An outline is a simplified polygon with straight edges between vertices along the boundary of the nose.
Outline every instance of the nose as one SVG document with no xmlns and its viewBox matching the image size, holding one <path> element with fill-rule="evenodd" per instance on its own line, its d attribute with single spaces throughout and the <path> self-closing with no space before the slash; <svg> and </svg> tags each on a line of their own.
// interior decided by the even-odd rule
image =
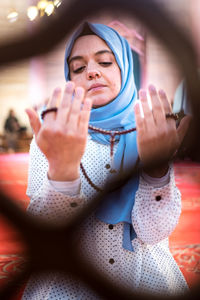
<svg viewBox="0 0 200 300">
<path fill-rule="evenodd" d="M 93 64 L 93 66 L 89 66 L 88 64 L 87 73 L 87 79 L 90 80 L 94 79 L 99 78 L 101 77 L 101 73 L 100 72 Z"/>
</svg>

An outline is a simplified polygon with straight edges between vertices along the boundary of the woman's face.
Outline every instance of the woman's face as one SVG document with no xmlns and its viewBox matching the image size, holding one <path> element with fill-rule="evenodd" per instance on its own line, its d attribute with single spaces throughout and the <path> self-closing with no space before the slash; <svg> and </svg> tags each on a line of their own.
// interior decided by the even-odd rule
<svg viewBox="0 0 200 300">
<path fill-rule="evenodd" d="M 86 35 L 78 38 L 74 44 L 68 61 L 69 65 L 70 76 L 71 80 L 75 82 L 76 86 L 80 86 L 85 89 L 86 97 L 90 97 L 93 102 L 93 107 L 97 107 L 105 105 L 113 100 L 119 93 L 121 86 L 121 73 L 113 53 L 107 45 L 102 39 L 95 35 Z"/>
</svg>

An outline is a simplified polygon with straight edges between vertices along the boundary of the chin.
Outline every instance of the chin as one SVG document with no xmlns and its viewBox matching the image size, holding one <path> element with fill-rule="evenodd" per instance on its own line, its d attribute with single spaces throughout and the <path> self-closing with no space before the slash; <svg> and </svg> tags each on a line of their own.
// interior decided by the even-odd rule
<svg viewBox="0 0 200 300">
<path fill-rule="evenodd" d="M 94 108 L 96 108 L 104 106 L 108 104 L 114 100 L 112 99 L 110 100 L 106 100 L 108 101 L 103 100 L 99 101 L 101 100 L 95 101 L 94 99 L 92 106 Z"/>
<path fill-rule="evenodd" d="M 100 104 L 94 104 L 93 103 L 92 108 L 97 108 L 102 107 L 108 104 L 109 103 L 104 103 Z"/>
</svg>

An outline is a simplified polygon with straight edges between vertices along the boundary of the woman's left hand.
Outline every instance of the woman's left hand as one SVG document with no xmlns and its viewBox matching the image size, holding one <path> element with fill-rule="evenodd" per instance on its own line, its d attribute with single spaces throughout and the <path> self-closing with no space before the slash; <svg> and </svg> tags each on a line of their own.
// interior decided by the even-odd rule
<svg viewBox="0 0 200 300">
<path fill-rule="evenodd" d="M 135 113 L 137 133 L 137 143 L 139 156 L 142 163 L 146 169 L 148 174 L 153 177 L 160 177 L 164 176 L 168 168 L 168 162 L 173 156 L 178 149 L 182 141 L 189 126 L 191 116 L 186 116 L 182 119 L 178 128 L 176 128 L 176 121 L 172 118 L 166 118 L 166 113 L 172 113 L 172 108 L 164 91 L 162 90 L 157 91 L 154 86 L 150 85 L 148 89 L 152 105 L 152 110 L 150 109 L 147 98 L 147 94 L 145 90 L 140 90 L 139 95 L 144 116 L 141 115 L 139 100 L 134 109 Z M 148 169 L 148 166 L 152 166 L 153 162 L 158 163 L 159 167 L 154 169 Z"/>
</svg>

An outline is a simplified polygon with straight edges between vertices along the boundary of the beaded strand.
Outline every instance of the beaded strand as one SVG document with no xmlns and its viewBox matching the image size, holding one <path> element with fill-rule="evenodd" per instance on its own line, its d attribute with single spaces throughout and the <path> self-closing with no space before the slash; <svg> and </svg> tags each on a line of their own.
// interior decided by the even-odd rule
<svg viewBox="0 0 200 300">
<path fill-rule="evenodd" d="M 121 135 L 126 134 L 132 132 L 136 130 L 136 128 L 132 128 L 127 130 L 117 131 L 108 130 L 100 128 L 90 125 L 88 125 L 88 127 L 89 129 L 106 135 L 110 135 L 110 150 L 111 164 L 111 168 L 110 173 L 117 173 L 115 172 L 117 171 L 112 168 L 113 164 L 113 152 L 115 140 L 115 136 L 117 135 Z M 80 163 L 80 167 L 82 172 L 84 176 L 88 182 L 93 188 L 99 192 L 102 192 L 102 189 L 95 185 L 89 177 L 87 173 L 84 168 L 82 163 Z M 185 115 L 184 111 L 182 109 L 180 112 L 175 114 L 173 113 L 167 113 L 166 115 L 166 119 L 171 118 L 175 120 L 176 121 L 180 121 Z M 43 111 L 41 115 L 42 121 L 47 113 L 53 112 L 57 112 L 57 107 L 51 107 L 53 108 L 49 108 Z"/>
<path fill-rule="evenodd" d="M 126 134 L 132 132 L 136 130 L 136 128 L 132 128 L 127 130 L 117 131 L 112 131 L 99 128 L 95 127 L 96 126 L 89 125 L 88 127 L 89 129 L 94 131 L 100 133 L 108 135 L 110 135 L 110 152 L 111 162 L 111 166 L 113 166 L 113 152 L 115 140 L 115 136 L 117 135 L 121 135 Z M 104 191 L 102 189 L 95 185 L 89 177 L 82 163 L 80 163 L 80 167 L 83 174 L 87 181 L 96 191 L 100 192 Z M 116 170 L 115 170 L 111 167 L 110 173 L 116 173 Z"/>
<path fill-rule="evenodd" d="M 110 135 L 110 146 L 111 144 L 110 153 L 111 160 L 113 157 L 113 151 L 115 139 L 116 134 L 117 135 L 122 135 L 132 132 L 136 130 L 136 128 L 126 129 L 128 130 L 117 131 L 107 130 L 95 127 L 96 126 L 89 125 L 88 128 L 96 132 L 102 133 L 103 134 Z"/>
<path fill-rule="evenodd" d="M 107 135 L 110 135 L 110 152 L 111 164 L 111 168 L 110 173 L 116 173 L 116 171 L 113 167 L 112 169 L 113 163 L 113 157 L 115 138 L 116 135 L 121 135 L 126 134 L 132 132 L 136 130 L 136 128 L 132 128 L 127 130 L 118 131 L 108 130 L 100 128 L 90 125 L 88 125 L 88 128 L 93 131 Z M 102 192 L 102 189 L 95 185 L 89 177 L 82 163 L 80 163 L 80 168 L 84 176 L 88 182 L 96 191 L 101 192 Z M 51 107 L 53 108 L 49 108 L 43 111 L 41 115 L 42 120 L 44 120 L 44 116 L 49 113 L 52 112 L 57 112 L 57 107 Z M 167 116 L 170 117 L 172 116 Z"/>
</svg>

